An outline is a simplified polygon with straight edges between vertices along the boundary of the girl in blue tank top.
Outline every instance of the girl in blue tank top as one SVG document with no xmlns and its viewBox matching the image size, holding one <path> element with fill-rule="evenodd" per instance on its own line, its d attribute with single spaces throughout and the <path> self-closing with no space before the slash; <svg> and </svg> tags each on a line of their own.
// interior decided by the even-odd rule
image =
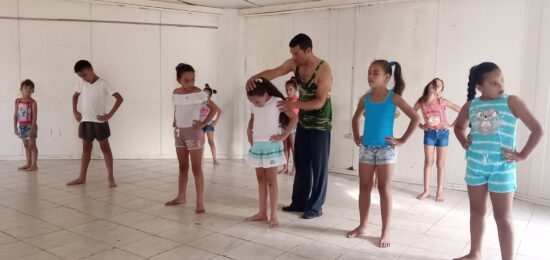
<svg viewBox="0 0 550 260">
<path fill-rule="evenodd" d="M 348 238 L 364 235 L 367 231 L 367 220 L 370 203 L 370 196 L 373 185 L 373 178 L 376 171 L 378 174 L 378 190 L 380 194 L 380 200 L 382 220 L 382 231 L 379 246 L 384 248 L 390 246 L 389 227 L 392 206 L 391 193 L 391 179 L 397 156 L 395 147 L 404 143 L 411 135 L 418 124 L 419 118 L 415 111 L 401 96 L 405 86 L 401 73 L 400 63 L 383 60 L 376 60 L 370 65 L 368 73 L 368 81 L 371 91 L 361 98 L 353 118 L 352 125 L 355 143 L 360 147 L 359 180 L 359 203 L 360 223 L 358 227 L 346 234 Z M 394 138 L 394 121 L 397 106 L 402 111 L 412 120 L 402 138 Z M 364 130 L 363 135 L 359 135 L 359 122 L 364 113 L 365 117 Z M 388 90 L 387 85 L 393 73 L 395 81 L 393 90 Z"/>
<path fill-rule="evenodd" d="M 514 259 L 514 242 L 512 216 L 512 200 L 517 186 L 516 177 L 516 163 L 527 158 L 542 137 L 542 127 L 519 97 L 505 94 L 502 73 L 497 64 L 485 62 L 471 68 L 468 85 L 468 102 L 464 105 L 459 114 L 454 128 L 456 136 L 466 151 L 467 166 L 465 180 L 467 184 L 470 201 L 470 220 L 471 248 L 469 254 L 458 259 L 481 259 L 482 240 L 485 224 L 487 198 L 489 193 L 493 204 L 493 211 L 500 239 L 501 255 L 502 259 Z M 532 131 L 525 146 L 519 153 L 516 149 L 516 140 L 517 119 L 519 119 Z M 475 99 L 476 89 L 482 93 L 481 97 Z M 469 135 L 465 134 L 469 126 L 471 127 Z"/>
</svg>

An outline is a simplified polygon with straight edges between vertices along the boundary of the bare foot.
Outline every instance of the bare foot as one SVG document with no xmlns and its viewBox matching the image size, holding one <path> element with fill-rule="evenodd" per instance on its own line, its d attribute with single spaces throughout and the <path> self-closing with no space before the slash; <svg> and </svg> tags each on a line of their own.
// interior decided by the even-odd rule
<svg viewBox="0 0 550 260">
<path fill-rule="evenodd" d="M 439 202 L 443 202 L 444 200 L 443 191 L 438 191 L 436 194 L 436 201 Z"/>
<path fill-rule="evenodd" d="M 349 238 L 353 238 L 362 236 L 362 235 L 366 234 L 367 228 L 362 226 L 358 226 L 358 227 L 351 231 L 347 232 L 346 237 Z"/>
<path fill-rule="evenodd" d="M 30 166 L 29 165 L 25 165 L 17 168 L 19 169 L 17 170 L 21 170 L 20 171 L 28 169 Z"/>
<path fill-rule="evenodd" d="M 201 214 L 205 213 L 205 209 L 203 208 L 199 208 L 201 209 L 198 208 L 196 209 L 195 210 L 195 214 Z"/>
<path fill-rule="evenodd" d="M 380 240 L 379 247 L 383 248 L 387 248 L 391 246 L 390 242 L 389 235 L 387 235 L 383 234 Z"/>
<path fill-rule="evenodd" d="M 459 258 L 455 258 L 452 260 L 481 260 L 481 256 L 480 256 L 470 253 L 470 254 L 463 256 Z"/>
<path fill-rule="evenodd" d="M 294 176 L 295 174 L 295 170 L 293 169 L 289 174 L 290 176 Z"/>
<path fill-rule="evenodd" d="M 254 215 L 249 217 L 245 218 L 245 221 L 266 221 L 268 220 L 267 215 L 266 213 L 258 213 Z"/>
<path fill-rule="evenodd" d="M 165 203 L 165 206 L 171 206 L 175 205 L 184 204 L 186 203 L 186 200 L 187 199 L 178 197 L 174 199 Z"/>
<path fill-rule="evenodd" d="M 423 200 L 430 197 L 430 195 L 428 191 L 424 191 L 424 192 L 418 195 L 417 198 L 417 199 L 422 200 Z"/>
<path fill-rule="evenodd" d="M 214 160 L 213 165 L 217 166 L 221 164 L 219 162 L 218 160 Z"/>
<path fill-rule="evenodd" d="M 80 177 L 66 184 L 67 186 L 78 185 L 85 184 L 86 180 L 87 179 L 83 178 Z"/>
<path fill-rule="evenodd" d="M 114 179 L 109 179 L 108 181 L 109 185 L 109 188 L 116 188 L 117 186 L 117 185 Z"/>
<path fill-rule="evenodd" d="M 278 171 L 278 174 L 284 173 L 288 173 L 288 166 L 285 164 L 282 169 Z"/>
<path fill-rule="evenodd" d="M 269 222 L 269 228 L 275 228 L 279 227 L 279 223 L 277 218 L 272 218 Z"/>
<path fill-rule="evenodd" d="M 26 169 L 24 171 L 28 172 L 37 171 L 38 169 L 38 167 L 36 166 L 31 166 Z"/>
</svg>

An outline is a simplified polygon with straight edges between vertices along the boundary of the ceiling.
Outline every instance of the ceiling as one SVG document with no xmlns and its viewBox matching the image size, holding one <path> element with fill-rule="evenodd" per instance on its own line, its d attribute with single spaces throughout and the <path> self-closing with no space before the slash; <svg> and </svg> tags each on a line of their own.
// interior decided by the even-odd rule
<svg viewBox="0 0 550 260">
<path fill-rule="evenodd" d="M 317 2 L 322 0 L 150 0 L 154 2 L 175 3 L 179 3 L 191 5 L 211 7 L 220 8 L 232 8 L 236 9 L 258 7 L 263 7 L 267 6 L 294 3 Z"/>
</svg>

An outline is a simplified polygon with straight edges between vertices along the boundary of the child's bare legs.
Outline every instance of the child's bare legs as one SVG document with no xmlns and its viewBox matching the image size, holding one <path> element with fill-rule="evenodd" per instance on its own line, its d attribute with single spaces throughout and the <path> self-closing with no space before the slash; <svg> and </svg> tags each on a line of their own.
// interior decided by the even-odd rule
<svg viewBox="0 0 550 260">
<path fill-rule="evenodd" d="M 377 166 L 363 163 L 359 163 L 359 203 L 360 223 L 358 227 L 353 230 L 348 232 L 346 236 L 349 238 L 358 237 L 366 233 L 368 222 L 368 214 L 371 202 L 371 193 L 373 185 L 373 177 L 376 167 Z"/>
<path fill-rule="evenodd" d="M 109 188 L 113 188 L 117 187 L 117 185 L 114 179 L 113 168 L 113 158 L 108 139 L 104 139 L 104 140 L 99 141 L 100 147 L 102 152 L 104 156 L 104 160 L 107 168 L 108 174 L 108 176 Z"/>
<path fill-rule="evenodd" d="M 514 236 L 512 210 L 514 192 L 504 193 L 495 193 L 491 192 L 490 195 L 493 207 L 493 212 L 497 227 L 500 245 L 501 253 L 501 259 L 506 260 L 512 260 L 514 256 Z"/>
<path fill-rule="evenodd" d="M 277 213 L 278 193 L 277 174 L 277 167 L 273 167 L 264 169 L 269 196 L 270 208 L 270 220 L 269 224 L 270 228 L 275 228 L 279 226 L 278 218 Z"/>
<path fill-rule="evenodd" d="M 34 171 L 38 170 L 37 163 L 38 154 L 38 150 L 36 144 L 36 138 L 30 138 L 28 141 L 28 149 L 25 149 L 30 151 L 30 166 L 25 170 L 28 171 Z M 29 159 L 27 159 L 27 162 L 29 162 Z"/>
<path fill-rule="evenodd" d="M 204 180 L 202 168 L 202 162 L 203 148 L 200 149 L 188 151 L 191 159 L 191 163 L 192 171 L 194 176 L 196 192 L 196 206 L 195 213 L 198 214 L 205 213 L 204 200 L 203 201 L 204 191 Z"/>
<path fill-rule="evenodd" d="M 208 131 L 207 134 L 208 143 L 210 147 L 211 153 L 212 151 L 213 163 L 215 165 L 219 165 L 219 163 L 217 159 L 216 150 L 216 146 L 214 140 L 214 132 L 212 131 Z"/>
<path fill-rule="evenodd" d="M 86 181 L 87 171 L 91 158 L 92 151 L 93 147 L 93 141 L 89 141 L 83 140 L 83 149 L 81 161 L 81 166 L 80 173 L 78 178 L 66 184 L 69 185 L 75 185 L 84 184 Z"/>
<path fill-rule="evenodd" d="M 424 152 L 425 156 L 424 165 L 424 189 L 423 193 L 419 194 L 416 199 L 422 200 L 430 197 L 429 191 L 430 185 L 430 175 L 431 173 L 434 160 L 434 154 L 435 148 L 434 146 L 424 145 Z M 438 154 L 438 161 L 440 156 Z"/>
<path fill-rule="evenodd" d="M 284 141 L 283 139 L 284 149 L 284 154 L 286 161 L 286 162 L 281 170 L 278 171 L 278 173 L 288 173 L 288 165 L 290 153 L 289 139 L 290 135 Z"/>
<path fill-rule="evenodd" d="M 470 225 L 471 245 L 469 254 L 459 258 L 454 259 L 457 260 L 478 260 L 482 259 L 481 255 L 482 249 L 483 236 L 485 228 L 485 219 L 487 215 L 487 206 L 486 204 L 488 195 L 487 184 L 477 186 L 468 186 L 468 191 L 470 207 Z"/>
<path fill-rule="evenodd" d="M 31 158 L 31 152 L 29 146 L 29 140 L 23 140 L 24 149 L 25 149 L 26 160 L 26 164 L 18 168 L 18 170 L 25 170 L 29 168 L 30 167 L 32 163 Z"/>
<path fill-rule="evenodd" d="M 258 213 L 252 216 L 246 218 L 245 221 L 264 221 L 268 219 L 267 216 L 267 195 L 268 191 L 267 182 L 267 177 L 264 168 L 256 168 L 256 173 L 258 185 L 259 195 L 259 209 Z"/>
<path fill-rule="evenodd" d="M 438 147 L 436 148 L 437 156 L 437 186 L 436 201 L 439 202 L 443 202 L 444 200 L 443 190 L 444 186 L 445 170 L 445 166 L 447 150 L 447 147 Z"/>
<path fill-rule="evenodd" d="M 176 147 L 176 152 L 179 164 L 179 171 L 178 190 L 178 194 L 176 198 L 172 200 L 165 203 L 166 206 L 170 206 L 180 204 L 186 204 L 186 191 L 188 179 L 189 163 L 189 151 L 185 148 Z"/>
<path fill-rule="evenodd" d="M 390 247 L 390 238 L 389 234 L 391 218 L 392 204 L 391 181 L 394 169 L 394 164 L 387 164 L 383 165 L 378 165 L 376 169 L 378 177 L 378 189 L 380 197 L 381 212 L 382 218 L 382 232 L 380 241 L 379 246 L 383 248 Z"/>
</svg>

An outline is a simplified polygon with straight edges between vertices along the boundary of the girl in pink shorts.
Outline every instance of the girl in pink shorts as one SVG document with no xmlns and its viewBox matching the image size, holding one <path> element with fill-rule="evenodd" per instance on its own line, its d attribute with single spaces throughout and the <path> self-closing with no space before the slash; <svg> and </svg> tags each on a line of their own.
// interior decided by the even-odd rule
<svg viewBox="0 0 550 260">
<path fill-rule="evenodd" d="M 205 212 L 203 199 L 204 185 L 202 166 L 202 159 L 204 143 L 204 134 L 203 129 L 216 113 L 220 109 L 212 102 L 208 102 L 208 96 L 199 88 L 195 86 L 195 71 L 191 65 L 180 63 L 176 68 L 178 82 L 181 86 L 173 91 L 174 119 L 173 123 L 176 151 L 179 163 L 179 187 L 178 194 L 176 198 L 167 202 L 165 205 L 169 206 L 186 203 L 186 190 L 188 178 L 189 162 L 189 157 L 191 160 L 191 165 L 195 181 L 196 193 L 196 206 L 195 213 L 199 214 Z M 209 114 L 205 118 L 201 118 L 200 112 L 206 105 L 210 110 Z"/>
</svg>

